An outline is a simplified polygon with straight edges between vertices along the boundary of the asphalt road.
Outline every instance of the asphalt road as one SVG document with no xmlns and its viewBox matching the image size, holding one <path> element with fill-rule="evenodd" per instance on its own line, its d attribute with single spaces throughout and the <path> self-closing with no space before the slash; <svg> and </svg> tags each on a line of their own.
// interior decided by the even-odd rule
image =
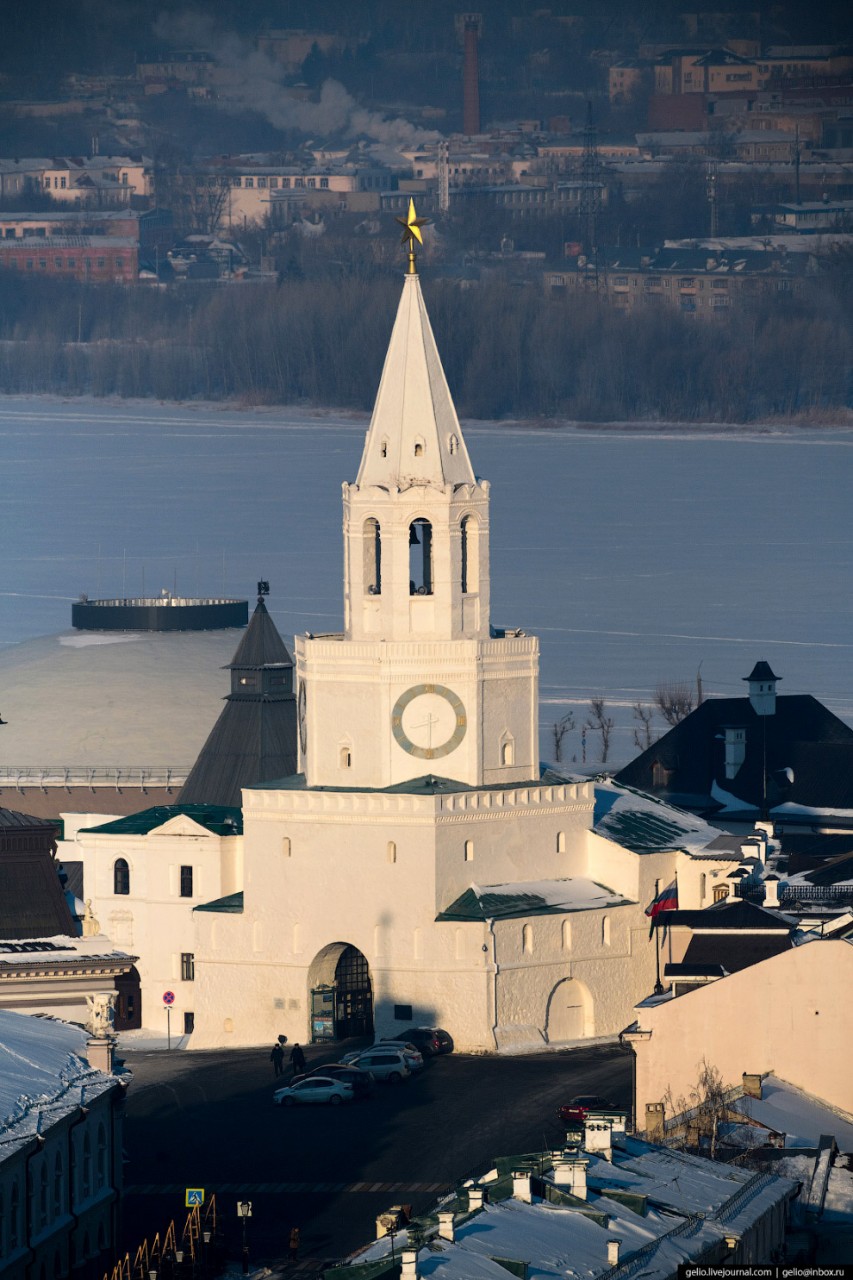
<svg viewBox="0 0 853 1280">
<path fill-rule="evenodd" d="M 234 1256 L 240 1256 L 240 1229 L 235 1211 L 238 1199 L 251 1199 L 254 1210 L 247 1234 L 252 1263 L 273 1263 L 285 1256 L 291 1226 L 301 1227 L 304 1266 L 340 1258 L 374 1236 L 374 1217 L 393 1204 L 405 1203 L 423 1211 L 462 1178 L 488 1170 L 495 1156 L 543 1150 L 562 1140 L 564 1128 L 555 1115 L 557 1105 L 578 1093 L 594 1092 L 623 1107 L 630 1103 L 630 1053 L 611 1044 L 566 1052 L 502 1058 L 450 1055 L 427 1062 L 425 1070 L 400 1086 L 378 1085 L 372 1098 L 339 1107 L 278 1108 L 270 1102 L 276 1083 L 266 1050 L 195 1053 L 138 1052 L 125 1055 L 135 1079 L 128 1090 L 125 1135 L 125 1247 L 133 1253 L 143 1236 L 163 1232 L 172 1218 L 180 1232 L 185 1217 L 184 1188 L 201 1187 L 216 1195 L 219 1222 Z M 308 1047 L 308 1065 L 337 1059 L 350 1045 Z"/>
</svg>

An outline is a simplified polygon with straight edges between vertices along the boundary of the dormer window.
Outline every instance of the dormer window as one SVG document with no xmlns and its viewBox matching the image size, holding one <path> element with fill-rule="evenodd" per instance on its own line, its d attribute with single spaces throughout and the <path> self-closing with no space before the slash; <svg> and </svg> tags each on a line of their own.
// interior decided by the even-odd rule
<svg viewBox="0 0 853 1280">
<path fill-rule="evenodd" d="M 414 443 L 414 457 L 420 457 L 424 455 L 425 448 L 424 441 L 419 438 Z"/>
<path fill-rule="evenodd" d="M 457 454 L 459 445 L 458 437 L 454 434 L 450 436 L 449 445 L 449 450 L 451 455 Z"/>
</svg>

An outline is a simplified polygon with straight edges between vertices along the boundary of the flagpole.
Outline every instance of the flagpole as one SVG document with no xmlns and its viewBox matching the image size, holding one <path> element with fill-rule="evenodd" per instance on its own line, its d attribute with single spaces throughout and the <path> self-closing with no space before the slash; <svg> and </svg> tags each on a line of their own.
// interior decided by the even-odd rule
<svg viewBox="0 0 853 1280">
<path fill-rule="evenodd" d="M 654 994 L 662 994 L 664 989 L 661 981 L 660 970 L 660 951 L 659 930 L 655 919 L 653 919 L 655 931 L 656 974 L 656 979 L 654 989 Z M 659 898 L 659 879 L 656 879 L 655 886 L 655 899 Z"/>
</svg>

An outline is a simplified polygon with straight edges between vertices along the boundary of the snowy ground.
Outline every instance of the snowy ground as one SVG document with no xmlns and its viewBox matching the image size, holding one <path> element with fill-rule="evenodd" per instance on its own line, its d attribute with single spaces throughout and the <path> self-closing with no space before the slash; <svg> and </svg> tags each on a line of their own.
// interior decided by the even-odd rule
<svg viewBox="0 0 853 1280">
<path fill-rule="evenodd" d="M 569 710 L 579 726 L 564 741 L 564 762 L 582 758 L 581 726 L 591 694 L 605 693 L 617 723 L 610 762 L 633 755 L 631 706 L 666 679 L 693 680 L 700 665 L 706 694 L 738 696 L 755 659 L 765 658 L 783 678 L 781 693 L 811 692 L 853 724 L 853 594 L 849 590 L 853 553 L 849 506 L 853 485 L 853 433 L 844 430 L 584 429 L 480 423 L 464 426 L 475 469 L 492 482 L 492 614 L 494 623 L 522 627 L 541 636 L 543 754 L 552 759 L 546 727 Z M 272 581 L 271 611 L 282 632 L 336 630 L 341 623 L 340 481 L 355 478 L 366 422 L 363 418 L 308 412 L 33 398 L 0 399 L 0 513 L 5 551 L 0 582 L 0 645 L 67 629 L 75 596 L 138 594 L 175 586 L 184 593 L 249 595 L 260 577 Z M 588 732 L 588 762 L 599 758 L 595 738 Z"/>
</svg>

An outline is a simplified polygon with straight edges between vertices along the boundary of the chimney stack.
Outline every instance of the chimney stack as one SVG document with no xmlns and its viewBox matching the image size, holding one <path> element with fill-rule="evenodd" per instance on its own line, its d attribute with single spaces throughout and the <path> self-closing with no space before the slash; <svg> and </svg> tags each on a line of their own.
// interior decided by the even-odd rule
<svg viewBox="0 0 853 1280">
<path fill-rule="evenodd" d="M 590 1160 L 574 1151 L 565 1150 L 557 1153 L 552 1153 L 553 1179 L 555 1185 L 582 1200 L 587 1200 L 587 1168 Z"/>
<path fill-rule="evenodd" d="M 621 1245 L 621 1239 L 612 1238 L 607 1241 L 607 1258 L 609 1266 L 613 1267 L 618 1265 Z"/>
<path fill-rule="evenodd" d="M 481 23 L 481 14 L 464 14 L 463 26 L 464 36 L 463 105 L 463 134 L 469 137 L 479 135 L 481 126 L 480 117 L 478 47 Z"/>
<path fill-rule="evenodd" d="M 764 884 L 765 894 L 763 904 L 764 907 L 772 909 L 779 909 L 780 903 L 778 892 L 779 888 L 779 878 L 775 875 L 771 874 L 764 878 Z"/>
<path fill-rule="evenodd" d="M 454 1215 L 452 1211 L 441 1211 L 437 1214 L 438 1222 L 438 1234 L 440 1238 L 449 1242 L 454 1242 L 455 1238 L 454 1221 Z"/>
<path fill-rule="evenodd" d="M 401 1280 L 418 1280 L 418 1250 L 411 1248 L 404 1248 L 401 1252 Z"/>
<path fill-rule="evenodd" d="M 531 1175 L 529 1170 L 512 1171 L 513 1198 L 525 1203 L 532 1203 Z"/>
<path fill-rule="evenodd" d="M 471 1186 L 468 1190 L 468 1203 L 469 1211 L 472 1212 L 482 1209 L 485 1203 L 485 1189 L 481 1186 Z"/>
</svg>

